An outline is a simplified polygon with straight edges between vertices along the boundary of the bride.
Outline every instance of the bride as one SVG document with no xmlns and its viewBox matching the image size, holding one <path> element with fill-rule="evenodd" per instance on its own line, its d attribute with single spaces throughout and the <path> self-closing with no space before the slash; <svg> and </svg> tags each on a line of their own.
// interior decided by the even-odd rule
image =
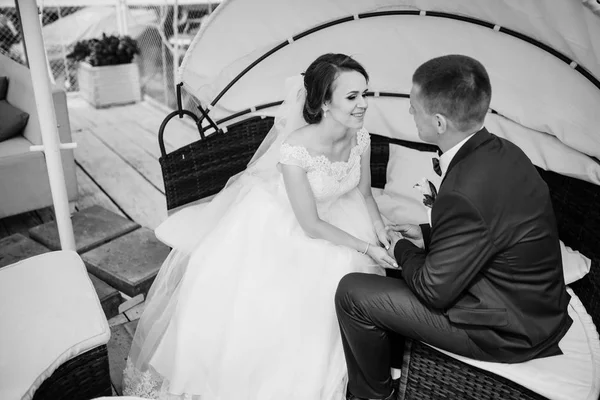
<svg viewBox="0 0 600 400">
<path fill-rule="evenodd" d="M 293 79 L 288 97 L 281 107 L 273 128 L 244 172 L 230 180 L 224 190 L 207 206 L 171 216 L 159 229 L 177 238 L 177 243 L 162 267 L 148 295 L 144 313 L 139 321 L 124 375 L 124 395 L 164 399 L 235 400 L 345 400 L 347 378 L 346 367 L 334 306 L 334 294 L 340 278 L 351 272 L 366 272 L 384 275 L 384 268 L 396 268 L 395 262 L 386 252 L 390 240 L 371 192 L 370 165 L 370 136 L 362 126 L 368 105 L 366 99 L 368 74 L 358 62 L 344 54 L 325 54 L 314 61 L 302 76 Z"/>
</svg>

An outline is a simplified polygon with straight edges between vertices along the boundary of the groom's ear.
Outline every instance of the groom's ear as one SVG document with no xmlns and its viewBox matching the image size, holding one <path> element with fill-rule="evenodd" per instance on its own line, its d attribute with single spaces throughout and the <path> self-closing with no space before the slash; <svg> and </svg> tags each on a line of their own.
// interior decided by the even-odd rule
<svg viewBox="0 0 600 400">
<path fill-rule="evenodd" d="M 438 134 L 442 134 L 446 132 L 448 126 L 448 122 L 446 118 L 446 117 L 441 114 L 435 114 L 434 117 L 435 127 L 437 131 Z"/>
</svg>

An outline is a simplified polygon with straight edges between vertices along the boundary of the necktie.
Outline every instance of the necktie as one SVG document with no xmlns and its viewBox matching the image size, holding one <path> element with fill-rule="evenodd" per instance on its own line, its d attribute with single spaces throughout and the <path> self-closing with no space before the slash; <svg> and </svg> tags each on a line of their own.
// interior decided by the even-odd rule
<svg viewBox="0 0 600 400">
<path fill-rule="evenodd" d="M 437 158 L 432 158 L 432 162 L 434 171 L 435 171 L 438 176 L 441 176 L 442 174 L 441 168 L 439 164 L 439 159 Z"/>
</svg>

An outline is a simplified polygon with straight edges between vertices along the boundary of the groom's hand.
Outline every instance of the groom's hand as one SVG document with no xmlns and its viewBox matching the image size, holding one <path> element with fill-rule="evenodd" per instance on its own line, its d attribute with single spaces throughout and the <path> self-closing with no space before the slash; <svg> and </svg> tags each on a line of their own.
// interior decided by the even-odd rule
<svg viewBox="0 0 600 400">
<path fill-rule="evenodd" d="M 423 249 L 425 247 L 424 244 L 423 235 L 420 226 L 411 224 L 396 224 L 392 225 L 388 225 L 388 229 L 394 232 L 399 233 L 418 247 Z"/>
<path fill-rule="evenodd" d="M 390 233 L 388 229 L 384 226 L 382 222 L 378 221 L 379 222 L 376 222 L 374 226 L 377 238 L 381 244 L 386 250 L 390 250 L 391 238 Z"/>
<path fill-rule="evenodd" d="M 386 250 L 388 250 L 388 254 L 393 258 L 395 258 L 394 250 L 396 245 L 398 241 L 404 238 L 401 233 L 388 229 L 391 244 L 389 248 Z"/>
</svg>

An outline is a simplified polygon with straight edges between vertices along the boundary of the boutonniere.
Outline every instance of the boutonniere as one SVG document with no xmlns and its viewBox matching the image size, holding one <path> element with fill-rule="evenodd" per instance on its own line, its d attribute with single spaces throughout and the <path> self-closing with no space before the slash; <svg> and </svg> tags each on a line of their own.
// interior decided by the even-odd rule
<svg viewBox="0 0 600 400">
<path fill-rule="evenodd" d="M 425 206 L 429 208 L 432 208 L 434 202 L 437 196 L 437 190 L 434 184 L 427 179 L 423 177 L 420 182 L 416 183 L 413 187 L 420 191 L 423 197 L 422 201 Z"/>
</svg>

